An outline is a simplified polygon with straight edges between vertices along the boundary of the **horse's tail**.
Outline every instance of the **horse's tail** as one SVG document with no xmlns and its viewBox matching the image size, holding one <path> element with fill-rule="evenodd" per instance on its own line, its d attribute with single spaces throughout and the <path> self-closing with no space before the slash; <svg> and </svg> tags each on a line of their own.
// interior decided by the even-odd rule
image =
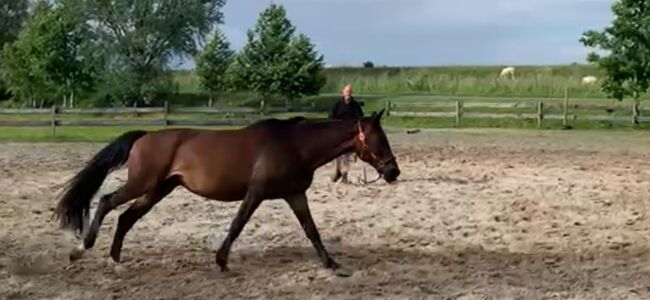
<svg viewBox="0 0 650 300">
<path fill-rule="evenodd" d="M 84 221 L 88 218 L 91 200 L 102 184 L 109 173 L 125 164 L 128 160 L 130 151 L 133 145 L 136 141 L 147 133 L 147 131 L 130 131 L 123 134 L 99 151 L 86 165 L 83 169 L 67 182 L 58 203 L 55 213 L 59 220 L 61 228 L 70 229 L 81 234 L 84 229 Z"/>
</svg>

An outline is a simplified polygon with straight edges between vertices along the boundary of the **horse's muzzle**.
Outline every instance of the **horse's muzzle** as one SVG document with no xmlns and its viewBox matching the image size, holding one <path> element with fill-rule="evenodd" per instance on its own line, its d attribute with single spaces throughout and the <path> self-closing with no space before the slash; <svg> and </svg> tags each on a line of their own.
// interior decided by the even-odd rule
<svg viewBox="0 0 650 300">
<path fill-rule="evenodd" d="M 401 172 L 397 166 L 392 164 L 390 164 L 385 167 L 382 171 L 382 175 L 385 181 L 389 183 L 392 183 L 396 181 L 399 176 Z"/>
</svg>

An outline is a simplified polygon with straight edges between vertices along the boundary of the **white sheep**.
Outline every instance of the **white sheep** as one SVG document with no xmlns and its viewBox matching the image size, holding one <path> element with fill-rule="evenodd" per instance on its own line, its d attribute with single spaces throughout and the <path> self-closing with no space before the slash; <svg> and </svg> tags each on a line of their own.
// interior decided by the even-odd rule
<svg viewBox="0 0 650 300">
<path fill-rule="evenodd" d="M 515 75 L 515 68 L 513 67 L 506 67 L 501 70 L 500 77 L 503 78 L 507 76 L 510 76 L 511 79 L 514 79 Z"/>
<path fill-rule="evenodd" d="M 596 82 L 597 80 L 598 79 L 594 76 L 586 76 L 582 78 L 582 84 L 592 84 Z"/>
</svg>

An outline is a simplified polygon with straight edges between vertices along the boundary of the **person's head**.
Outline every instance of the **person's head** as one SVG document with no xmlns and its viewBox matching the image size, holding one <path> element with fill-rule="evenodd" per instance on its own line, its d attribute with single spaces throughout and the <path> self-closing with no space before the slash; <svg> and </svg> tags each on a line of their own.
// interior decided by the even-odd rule
<svg viewBox="0 0 650 300">
<path fill-rule="evenodd" d="M 352 93 L 352 86 L 349 84 L 347 84 L 342 90 L 342 94 L 344 99 L 347 101 L 348 101 L 351 99 Z"/>
<path fill-rule="evenodd" d="M 363 118 L 359 121 L 357 138 L 355 144 L 355 151 L 359 158 L 373 166 L 382 176 L 387 182 L 391 183 L 395 181 L 400 174 L 400 170 L 393 154 L 387 138 L 380 124 L 380 120 L 384 112 L 383 108 L 379 113 L 374 112 L 371 116 Z"/>
</svg>

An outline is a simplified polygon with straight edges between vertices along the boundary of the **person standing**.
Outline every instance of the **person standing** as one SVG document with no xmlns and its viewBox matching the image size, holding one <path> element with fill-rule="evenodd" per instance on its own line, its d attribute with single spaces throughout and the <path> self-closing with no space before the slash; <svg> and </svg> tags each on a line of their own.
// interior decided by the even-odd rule
<svg viewBox="0 0 650 300">
<path fill-rule="evenodd" d="M 334 104 L 329 114 L 329 119 L 355 119 L 362 118 L 364 115 L 361 103 L 357 102 L 352 95 L 352 88 L 350 84 L 348 84 L 343 88 L 341 99 Z M 335 182 L 341 179 L 344 183 L 349 183 L 347 176 L 352 153 L 345 153 L 336 159 L 336 169 L 331 181 Z"/>
</svg>

